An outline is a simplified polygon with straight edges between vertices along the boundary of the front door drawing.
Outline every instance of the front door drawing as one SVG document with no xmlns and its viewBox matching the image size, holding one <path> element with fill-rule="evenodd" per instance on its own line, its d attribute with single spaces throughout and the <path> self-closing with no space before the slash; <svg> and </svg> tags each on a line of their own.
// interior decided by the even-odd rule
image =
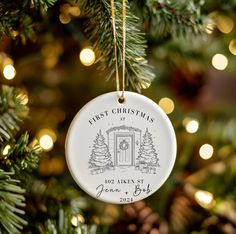
<svg viewBox="0 0 236 234">
<path fill-rule="evenodd" d="M 96 175 L 108 171 L 112 171 L 117 169 L 120 167 L 124 171 L 129 170 L 140 171 L 143 173 L 155 174 L 158 166 L 160 168 L 159 162 L 158 153 L 157 153 L 152 134 L 147 127 L 143 135 L 141 129 L 122 125 L 110 128 L 106 131 L 107 135 L 103 134 L 102 130 L 99 130 L 91 146 L 91 152 L 88 163 L 91 170 L 91 174 Z"/>
<path fill-rule="evenodd" d="M 116 165 L 119 166 L 129 166 L 134 165 L 134 134 L 132 133 L 115 133 L 115 153 Z"/>
</svg>

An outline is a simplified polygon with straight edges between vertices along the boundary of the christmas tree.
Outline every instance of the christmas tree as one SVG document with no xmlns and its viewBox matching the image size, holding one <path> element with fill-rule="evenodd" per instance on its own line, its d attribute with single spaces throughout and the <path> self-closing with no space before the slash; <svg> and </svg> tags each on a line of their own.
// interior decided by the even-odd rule
<svg viewBox="0 0 236 234">
<path fill-rule="evenodd" d="M 92 153 L 89 161 L 90 167 L 107 167 L 112 166 L 111 155 L 108 149 L 108 147 L 106 143 L 105 144 L 105 139 L 100 129 L 98 133 L 94 142 Z"/>
<path fill-rule="evenodd" d="M 103 203 L 93 199 L 79 189 L 68 172 L 65 160 L 64 146 L 66 133 L 73 118 L 79 109 L 92 98 L 115 89 L 115 65 L 114 38 L 111 17 L 111 2 L 106 0 L 82 0 L 78 1 L 34 0 L 13 1 L 3 0 L 0 3 L 0 69 L 1 73 L 0 118 L 0 233 L 104 233 L 218 234 L 231 234 L 236 232 L 236 192 L 235 188 L 236 178 L 235 162 L 236 154 L 235 89 L 236 35 L 235 31 L 236 19 L 236 4 L 234 0 L 221 1 L 205 0 L 198 1 L 190 0 L 177 1 L 171 0 L 127 1 L 126 34 L 126 89 L 140 92 L 157 102 L 170 118 L 176 132 L 178 147 L 177 159 L 172 174 L 161 188 L 143 202 L 122 206 Z M 118 67 L 122 68 L 123 33 L 122 0 L 115 0 Z M 35 143 L 37 139 L 41 149 Z"/>
<path fill-rule="evenodd" d="M 158 161 L 158 159 L 156 151 L 154 147 L 151 133 L 149 132 L 147 128 L 146 129 L 145 133 L 143 136 L 143 142 L 141 143 L 138 160 L 141 164 L 156 165 L 157 165 Z"/>
</svg>

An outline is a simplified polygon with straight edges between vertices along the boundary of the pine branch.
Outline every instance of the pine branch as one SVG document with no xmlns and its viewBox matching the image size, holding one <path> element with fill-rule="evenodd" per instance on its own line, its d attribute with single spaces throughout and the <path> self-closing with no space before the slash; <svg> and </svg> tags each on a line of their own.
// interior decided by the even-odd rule
<svg viewBox="0 0 236 234">
<path fill-rule="evenodd" d="M 5 140 L 9 141 L 13 136 L 16 131 L 19 131 L 19 123 L 27 116 L 28 112 L 28 108 L 25 104 L 26 96 L 17 89 L 3 85 L 0 91 L 0 143 L 4 141 Z"/>
<path fill-rule="evenodd" d="M 54 4 L 58 0 L 27 0 L 19 1 L 21 0 L 13 1 L 4 0 L 0 2 L 0 37 L 6 35 L 14 38 L 18 34 L 21 38 L 22 42 L 25 43 L 26 39 L 32 39 L 35 33 L 35 25 L 37 21 L 34 19 L 43 12 L 47 11 L 48 8 Z"/>
<path fill-rule="evenodd" d="M 31 143 L 29 143 L 29 137 L 28 133 L 24 133 L 26 134 L 21 135 L 17 142 L 7 143 L 7 145 L 9 148 L 8 153 L 2 156 L 0 159 L 1 164 L 4 165 L 10 170 L 14 169 L 14 171 L 18 173 L 24 170 L 27 171 L 33 171 L 31 170 L 37 168 L 39 159 L 39 155 L 40 155 L 42 151 L 41 147 L 37 144 Z M 6 145 L 5 144 L 2 148 L 6 147 Z"/>
<path fill-rule="evenodd" d="M 181 37 L 186 38 L 204 33 L 204 26 L 203 17 L 200 12 L 200 6 L 196 4 L 193 0 L 176 1 L 170 0 L 150 0 L 146 2 L 146 9 L 149 14 L 150 22 L 150 30 L 152 35 L 165 36 L 169 34 L 175 37 Z"/>
<path fill-rule="evenodd" d="M 70 219 L 71 219 L 70 215 L 62 209 L 59 209 L 58 216 L 58 221 L 52 219 L 48 219 L 42 227 L 42 224 L 39 228 L 40 233 L 45 234 L 72 234 L 76 233 L 71 224 Z"/>
<path fill-rule="evenodd" d="M 32 4 L 35 7 L 44 11 L 47 11 L 49 7 L 53 6 L 56 2 L 58 0 L 28 0 L 28 4 Z"/>
<path fill-rule="evenodd" d="M 108 78 L 114 76 L 115 70 L 114 41 L 111 20 L 111 12 L 110 1 L 106 0 L 95 1 L 89 0 L 84 0 L 80 2 L 83 15 L 88 18 L 85 31 L 89 40 L 93 43 L 94 49 L 99 61 L 101 62 L 100 69 L 108 71 Z M 146 54 L 145 53 L 146 43 L 144 35 L 139 29 L 139 19 L 133 14 L 128 5 L 127 10 L 126 42 L 126 86 L 130 87 L 139 91 L 143 88 L 147 88 L 154 77 L 154 76 L 145 58 Z M 116 26 L 117 36 L 118 60 L 119 68 L 121 68 L 122 62 L 122 12 L 122 1 L 120 0 L 115 1 L 116 13 Z"/>
<path fill-rule="evenodd" d="M 97 225 L 93 224 L 89 225 L 90 224 L 82 224 L 78 219 L 76 224 L 76 216 L 75 214 L 73 222 L 71 222 L 73 215 L 69 212 L 62 209 L 59 210 L 58 220 L 48 219 L 42 227 L 42 225 L 39 227 L 40 231 L 40 233 L 45 234 L 75 234 L 79 233 L 90 234 L 96 234 L 98 233 L 103 234 L 107 234 L 106 229 L 101 227 L 100 228 L 99 232 L 97 232 L 98 228 Z"/>
<path fill-rule="evenodd" d="M 24 213 L 23 209 L 21 208 L 25 206 L 24 200 L 25 200 L 23 195 L 25 191 L 25 190 L 18 186 L 19 181 L 13 179 L 10 177 L 14 174 L 12 173 L 6 172 L 1 169 L 0 170 L 0 230 L 5 230 L 9 233 L 19 234 L 21 233 L 20 231 L 27 222 L 20 217 L 19 215 L 25 214 Z"/>
</svg>

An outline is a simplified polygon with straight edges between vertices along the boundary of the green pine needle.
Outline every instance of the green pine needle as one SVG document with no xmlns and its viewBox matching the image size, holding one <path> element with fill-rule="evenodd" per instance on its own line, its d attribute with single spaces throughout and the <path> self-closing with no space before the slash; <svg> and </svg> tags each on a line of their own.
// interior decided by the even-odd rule
<svg viewBox="0 0 236 234">
<path fill-rule="evenodd" d="M 15 38 L 16 33 L 20 37 L 23 43 L 25 43 L 27 39 L 33 39 L 35 32 L 35 26 L 36 22 L 35 17 L 48 10 L 48 8 L 52 6 L 57 0 L 30 0 L 14 1 L 2 0 L 0 3 L 0 37 L 6 35 L 10 37 Z"/>
<path fill-rule="evenodd" d="M 108 71 L 108 78 L 114 76 L 115 72 L 115 66 L 114 43 L 111 19 L 111 12 L 110 1 L 106 0 L 95 1 L 89 0 L 80 1 L 83 16 L 88 18 L 85 31 L 89 39 L 93 44 L 96 55 L 101 63 L 100 68 L 102 70 Z M 145 58 L 146 41 L 143 33 L 140 32 L 139 27 L 139 19 L 130 11 L 129 4 L 127 1 L 127 12 L 126 35 L 126 87 L 130 87 L 138 91 L 149 86 L 154 77 L 154 76 Z M 119 69 L 121 68 L 122 62 L 122 43 L 123 39 L 122 28 L 122 1 L 120 0 L 115 1 L 116 13 L 116 25 Z"/>
<path fill-rule="evenodd" d="M 9 141 L 12 138 L 16 131 L 19 131 L 19 124 L 22 120 L 26 118 L 28 113 L 28 108 L 25 104 L 26 96 L 18 89 L 4 85 L 3 85 L 0 90 L 0 142 L 2 142 L 5 140 Z"/>
<path fill-rule="evenodd" d="M 29 2 L 28 0 L 29 4 L 31 4 L 35 7 L 45 11 L 47 11 L 49 7 L 53 6 L 56 2 L 58 0 L 29 0 Z"/>
<path fill-rule="evenodd" d="M 12 169 L 17 172 L 21 172 L 22 170 L 31 171 L 36 168 L 37 168 L 39 159 L 39 155 L 40 155 L 42 151 L 41 147 L 37 144 L 33 143 L 29 143 L 29 137 L 28 133 L 23 133 L 20 138 L 15 142 L 10 143 L 8 142 L 2 146 L 0 161 L 4 165 L 10 170 Z M 3 153 L 6 146 L 10 147 L 9 148 L 8 152 Z"/>
<path fill-rule="evenodd" d="M 197 35 L 205 33 L 205 27 L 204 23 L 203 18 L 200 11 L 200 6 L 198 5 L 192 0 L 175 1 L 171 0 L 150 0 L 146 2 L 146 9 L 149 14 L 150 26 L 150 30 L 152 35 L 159 36 L 165 36 L 169 34 L 175 37 L 181 37 L 186 38 L 193 37 Z"/>
<path fill-rule="evenodd" d="M 19 234 L 21 233 L 20 231 L 23 227 L 23 225 L 27 225 L 27 222 L 19 216 L 24 214 L 24 211 L 22 209 L 25 205 L 24 201 L 25 199 L 23 195 L 26 191 L 19 186 L 17 185 L 19 181 L 12 178 L 13 173 L 2 171 L 4 170 L 0 169 L 0 230 L 5 230 L 9 233 Z"/>
</svg>

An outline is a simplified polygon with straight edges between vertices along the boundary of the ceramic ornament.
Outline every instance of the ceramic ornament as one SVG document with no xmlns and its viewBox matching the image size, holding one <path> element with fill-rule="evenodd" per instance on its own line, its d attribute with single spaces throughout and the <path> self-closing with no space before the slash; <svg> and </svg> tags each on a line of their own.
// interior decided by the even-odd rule
<svg viewBox="0 0 236 234">
<path fill-rule="evenodd" d="M 120 204 L 131 203 L 146 198 L 155 192 L 167 179 L 173 167 L 176 156 L 176 140 L 173 128 L 167 116 L 157 104 L 148 98 L 140 94 L 125 91 L 125 101 L 122 103 L 118 102 L 119 96 L 118 92 L 107 93 L 97 97 L 85 105 L 78 113 L 72 122 L 67 135 L 66 144 L 66 158 L 69 169 L 74 179 L 81 188 L 90 195 L 95 198 L 106 202 Z"/>
</svg>

